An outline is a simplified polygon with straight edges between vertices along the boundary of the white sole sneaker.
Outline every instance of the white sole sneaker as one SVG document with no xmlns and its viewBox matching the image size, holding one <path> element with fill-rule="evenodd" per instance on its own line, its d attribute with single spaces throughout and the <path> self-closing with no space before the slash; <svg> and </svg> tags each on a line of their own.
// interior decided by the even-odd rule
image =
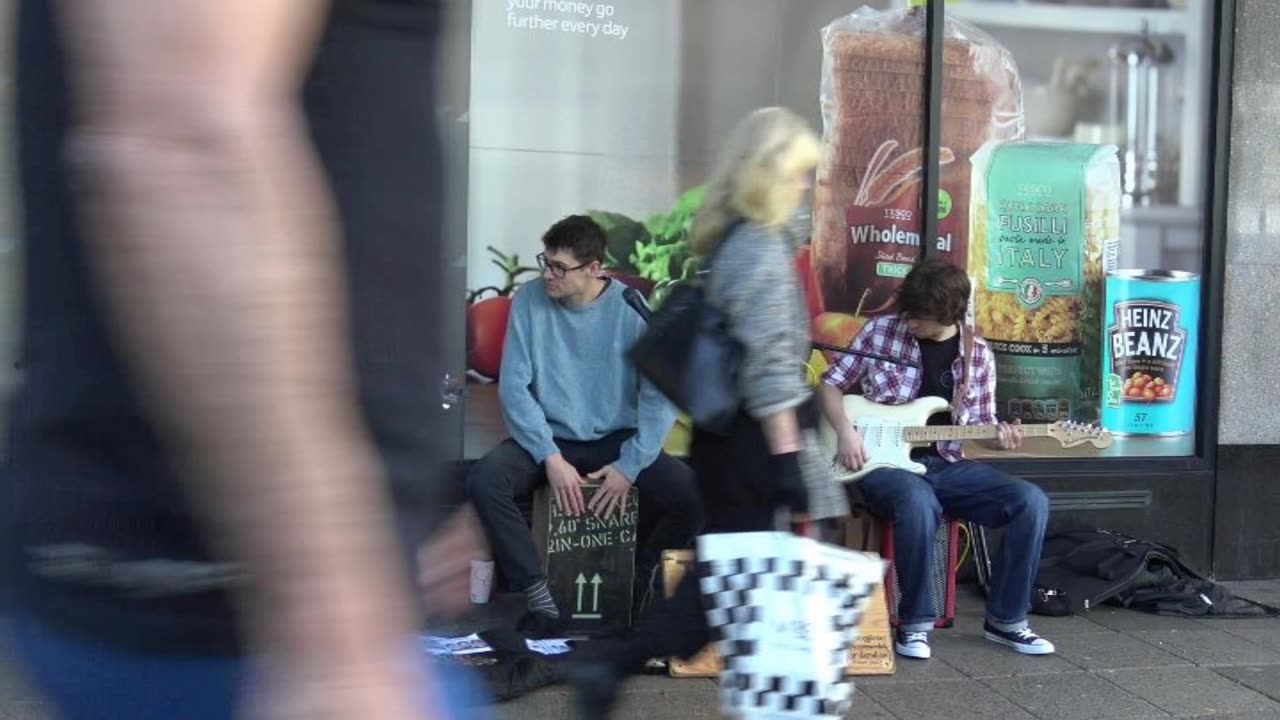
<svg viewBox="0 0 1280 720">
<path fill-rule="evenodd" d="M 900 643 L 895 640 L 894 645 L 896 653 L 901 656 L 914 659 L 929 659 L 931 656 L 931 646 L 917 643 L 906 645 Z"/>
<path fill-rule="evenodd" d="M 1056 649 L 1052 643 L 1042 638 L 1037 638 L 1034 643 L 1022 643 L 1011 640 L 993 632 L 985 631 L 983 636 L 988 640 L 1009 647 L 1021 654 L 1037 656 L 1053 654 Z"/>
</svg>

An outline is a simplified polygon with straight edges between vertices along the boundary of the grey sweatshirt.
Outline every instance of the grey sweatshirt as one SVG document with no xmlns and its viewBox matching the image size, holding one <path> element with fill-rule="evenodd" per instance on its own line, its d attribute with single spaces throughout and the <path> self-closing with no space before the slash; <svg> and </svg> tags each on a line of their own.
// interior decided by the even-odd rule
<svg viewBox="0 0 1280 720">
<path fill-rule="evenodd" d="M 808 310 L 793 266 L 797 246 L 793 234 L 774 231 L 748 223 L 740 223 L 731 231 L 713 257 L 705 288 L 708 302 L 726 314 L 729 333 L 743 344 L 744 350 L 738 385 L 747 412 L 756 420 L 805 403 L 812 393 L 805 380 L 803 364 L 811 354 Z M 822 447 L 816 430 L 804 430 L 800 464 L 809 497 L 809 515 L 815 519 L 841 517 L 850 512 L 844 488 L 834 481 L 828 451 Z"/>
<path fill-rule="evenodd" d="M 644 321 L 623 299 L 623 285 L 613 280 L 599 298 L 580 308 L 571 308 L 548 297 L 541 278 L 523 284 L 513 299 L 501 365 L 499 391 L 504 417 L 513 439 L 539 463 L 560 450 L 553 440 L 593 441 L 620 430 L 635 430 L 636 434 L 623 444 L 620 457 L 613 465 L 632 481 L 657 458 L 676 415 L 674 407 L 649 383 L 640 378 L 625 355 L 645 327 Z"/>
<path fill-rule="evenodd" d="M 757 420 L 804 403 L 811 393 L 806 383 L 802 364 L 810 355 L 809 317 L 794 269 L 795 246 L 788 236 L 745 222 L 737 225 L 724 240 L 712 260 L 706 290 L 708 301 L 727 315 L 729 333 L 744 345 L 744 355 L 739 377 L 739 388 L 747 412 Z"/>
</svg>

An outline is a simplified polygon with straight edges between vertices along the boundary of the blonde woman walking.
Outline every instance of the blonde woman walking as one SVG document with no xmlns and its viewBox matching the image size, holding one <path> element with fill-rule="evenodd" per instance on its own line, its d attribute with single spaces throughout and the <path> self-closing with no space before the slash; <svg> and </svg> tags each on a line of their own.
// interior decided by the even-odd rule
<svg viewBox="0 0 1280 720">
<path fill-rule="evenodd" d="M 816 447 L 816 414 L 811 411 L 803 363 L 810 353 L 809 323 L 802 293 L 794 270 L 795 239 L 785 229 L 801 207 L 820 154 L 818 139 L 802 119 L 784 108 L 766 108 L 747 115 L 730 136 L 708 186 L 706 203 L 693 224 L 692 245 L 704 262 L 706 299 L 726 316 L 729 334 L 741 343 L 743 352 L 738 381 L 742 409 L 726 435 L 694 427 L 691 456 L 707 516 L 706 533 L 756 532 L 777 529 L 779 515 L 789 512 L 793 520 L 830 518 L 848 511 L 844 501 Z M 652 657 L 690 657 L 711 640 L 694 575 L 688 575 L 673 596 L 624 637 L 597 642 L 583 651 L 570 677 L 578 687 L 578 708 L 583 718 L 607 718 L 622 679 Z"/>
</svg>

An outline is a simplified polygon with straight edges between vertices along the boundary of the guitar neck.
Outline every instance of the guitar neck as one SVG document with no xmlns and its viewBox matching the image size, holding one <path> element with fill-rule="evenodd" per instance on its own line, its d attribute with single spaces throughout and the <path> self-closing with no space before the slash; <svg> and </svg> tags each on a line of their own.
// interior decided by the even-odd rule
<svg viewBox="0 0 1280 720">
<path fill-rule="evenodd" d="M 998 438 L 998 426 L 994 425 L 961 426 L 955 425 L 939 425 L 937 426 L 917 426 L 903 428 L 903 438 L 909 443 L 930 443 L 942 441 L 983 440 Z M 1021 425 L 1024 437 L 1043 437 L 1048 436 L 1049 425 Z"/>
</svg>

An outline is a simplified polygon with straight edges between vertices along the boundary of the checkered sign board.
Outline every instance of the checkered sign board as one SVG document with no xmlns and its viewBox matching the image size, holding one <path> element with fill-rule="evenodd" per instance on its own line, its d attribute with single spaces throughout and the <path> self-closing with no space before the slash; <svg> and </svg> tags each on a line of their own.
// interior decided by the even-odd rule
<svg viewBox="0 0 1280 720">
<path fill-rule="evenodd" d="M 842 718 L 849 708 L 854 688 L 845 673 L 849 652 L 870 598 L 883 577 L 883 563 L 878 558 L 786 533 L 767 532 L 700 536 L 698 550 L 700 583 L 709 622 L 716 634 L 716 649 L 725 661 L 720 684 L 721 713 L 733 718 Z"/>
</svg>

